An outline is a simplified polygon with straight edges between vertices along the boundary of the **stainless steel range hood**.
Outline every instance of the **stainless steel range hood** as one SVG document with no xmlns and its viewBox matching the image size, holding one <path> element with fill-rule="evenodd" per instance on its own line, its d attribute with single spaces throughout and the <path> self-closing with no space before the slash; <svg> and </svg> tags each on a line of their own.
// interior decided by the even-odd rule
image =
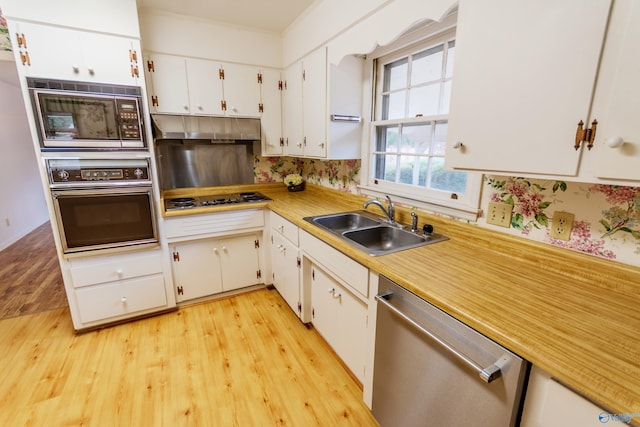
<svg viewBox="0 0 640 427">
<path fill-rule="evenodd" d="M 170 139 L 174 140 L 195 139 L 202 139 L 215 141 L 248 140 L 256 141 L 261 139 L 260 128 L 260 119 L 227 117 L 197 116 L 160 114 L 152 114 L 156 139 Z"/>
</svg>

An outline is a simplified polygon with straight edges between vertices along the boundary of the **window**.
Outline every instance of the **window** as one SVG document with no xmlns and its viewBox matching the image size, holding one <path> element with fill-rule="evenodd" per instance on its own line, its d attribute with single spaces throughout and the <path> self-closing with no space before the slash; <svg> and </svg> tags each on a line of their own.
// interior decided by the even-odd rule
<svg viewBox="0 0 640 427">
<path fill-rule="evenodd" d="M 375 78 L 375 91 L 370 145 L 365 151 L 369 155 L 367 171 L 363 163 L 364 191 L 398 196 L 415 205 L 475 219 L 478 210 L 481 176 L 464 172 L 445 170 L 444 163 L 449 107 L 455 52 L 455 32 L 449 31 L 434 37 L 428 38 L 409 47 L 380 55 L 371 62 Z M 472 214 L 468 215 L 456 211 L 462 211 Z"/>
</svg>

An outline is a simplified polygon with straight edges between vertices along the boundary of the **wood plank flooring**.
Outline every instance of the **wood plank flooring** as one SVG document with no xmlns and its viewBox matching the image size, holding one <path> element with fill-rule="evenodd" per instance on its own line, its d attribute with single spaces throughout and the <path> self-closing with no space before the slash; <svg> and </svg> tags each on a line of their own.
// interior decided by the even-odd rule
<svg viewBox="0 0 640 427">
<path fill-rule="evenodd" d="M 0 385 L 0 426 L 289 426 L 377 426 L 376 422 L 362 401 L 362 391 L 357 383 L 342 366 L 333 352 L 314 329 L 304 327 L 275 290 L 262 289 L 229 298 L 192 305 L 171 313 L 75 336 L 67 308 L 0 320 L 0 331 L 2 378 Z"/>
<path fill-rule="evenodd" d="M 50 222 L 46 222 L 23 238 L 0 252 L 0 309 L 0 319 L 45 311 L 68 306 L 62 278 L 57 258 Z"/>
</svg>

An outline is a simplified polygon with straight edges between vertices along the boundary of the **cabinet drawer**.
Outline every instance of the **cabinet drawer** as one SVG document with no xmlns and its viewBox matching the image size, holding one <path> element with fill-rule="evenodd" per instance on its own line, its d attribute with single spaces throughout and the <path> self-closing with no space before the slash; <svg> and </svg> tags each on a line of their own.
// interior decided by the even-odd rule
<svg viewBox="0 0 640 427">
<path fill-rule="evenodd" d="M 164 223 L 167 238 L 175 241 L 179 238 L 189 237 L 200 238 L 206 235 L 222 235 L 245 229 L 264 227 L 264 215 L 262 210 L 251 209 L 196 215 L 191 215 L 183 217 L 166 219 Z"/>
<path fill-rule="evenodd" d="M 275 213 L 271 212 L 271 227 L 275 230 L 282 235 L 296 246 L 298 246 L 299 242 L 298 227 L 289 221 L 285 219 L 279 215 Z"/>
<path fill-rule="evenodd" d="M 102 285 L 87 287 L 76 290 L 76 296 L 79 310 L 80 318 L 83 323 L 88 323 L 113 317 L 132 314 L 149 309 L 165 307 L 167 303 L 163 275 L 155 275 L 142 278 Z"/>
<path fill-rule="evenodd" d="M 367 268 L 305 231 L 303 229 L 300 233 L 300 246 L 304 252 L 324 267 L 328 271 L 358 292 L 367 299 L 368 297 L 368 284 L 369 272 Z"/>
<path fill-rule="evenodd" d="M 154 252 L 141 254 L 131 253 L 109 256 L 103 256 L 69 261 L 71 265 L 70 271 L 74 287 L 80 287 L 119 280 L 124 280 L 142 276 L 160 273 L 162 272 L 162 251 L 152 251 Z"/>
</svg>

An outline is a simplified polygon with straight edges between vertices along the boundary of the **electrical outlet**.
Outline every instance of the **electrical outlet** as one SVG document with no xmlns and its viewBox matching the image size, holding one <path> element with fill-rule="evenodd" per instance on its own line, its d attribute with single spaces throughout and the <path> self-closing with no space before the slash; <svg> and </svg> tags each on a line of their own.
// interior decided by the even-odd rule
<svg viewBox="0 0 640 427">
<path fill-rule="evenodd" d="M 566 212 L 562 212 L 556 211 L 553 215 L 552 223 L 550 231 L 550 236 L 553 238 L 567 241 L 570 240 L 571 234 L 574 218 L 574 214 Z"/>
<path fill-rule="evenodd" d="M 509 228 L 511 224 L 511 219 L 512 215 L 513 205 L 511 204 L 495 202 L 489 202 L 488 207 L 487 223 L 504 227 Z"/>
</svg>

